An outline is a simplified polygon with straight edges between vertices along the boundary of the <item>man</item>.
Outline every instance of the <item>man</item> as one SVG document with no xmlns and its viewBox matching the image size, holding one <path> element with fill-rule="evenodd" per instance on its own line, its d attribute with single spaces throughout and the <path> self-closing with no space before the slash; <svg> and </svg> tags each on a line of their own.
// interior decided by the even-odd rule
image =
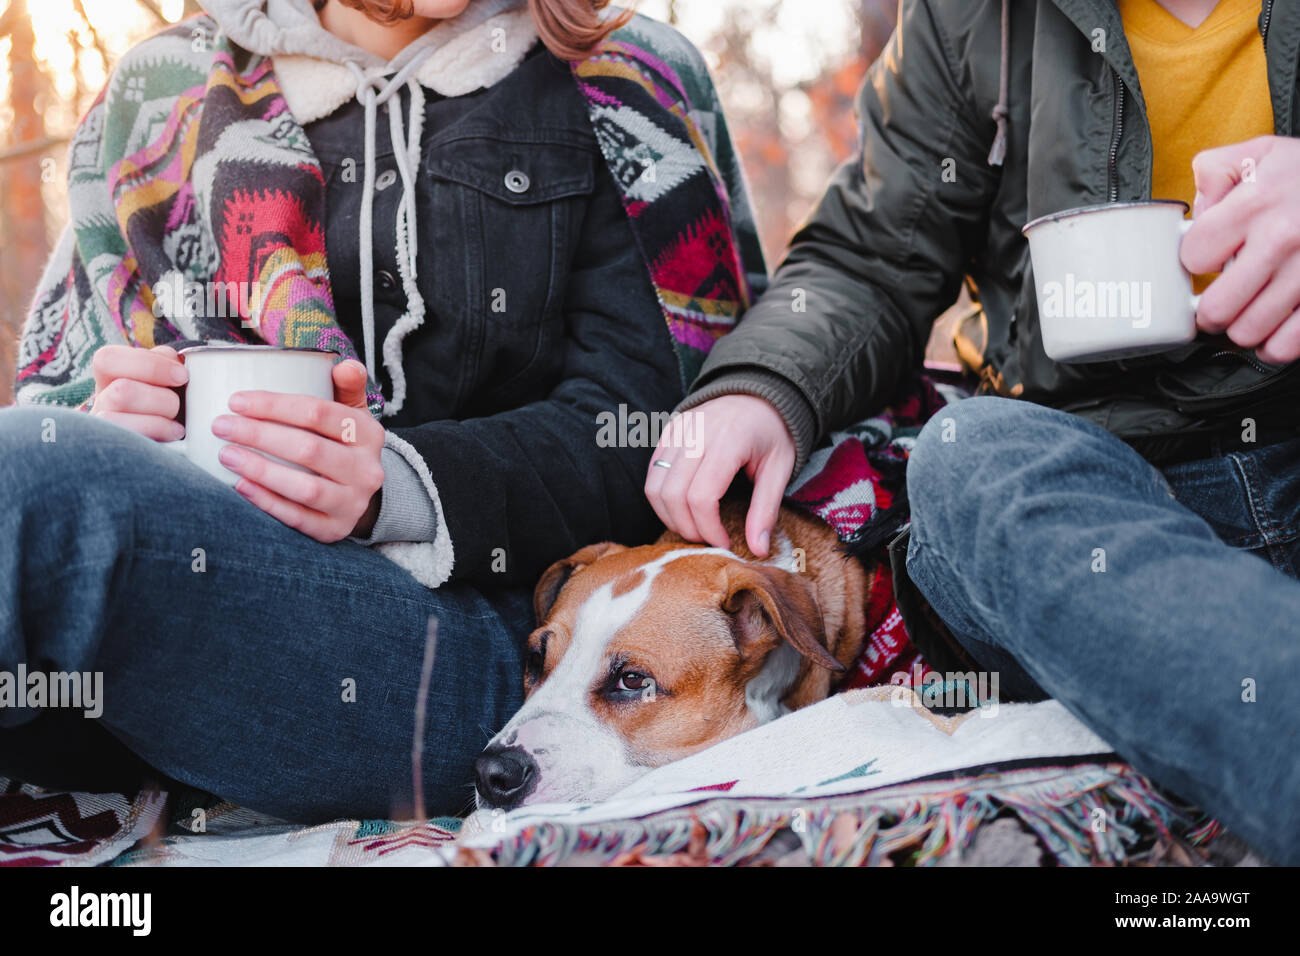
<svg viewBox="0 0 1300 956">
<path fill-rule="evenodd" d="M 762 555 L 784 487 L 820 437 L 882 408 L 921 361 L 932 321 L 954 299 L 965 274 L 982 308 L 957 331 L 958 353 L 979 378 L 981 396 L 946 407 L 918 438 L 907 477 L 913 515 L 907 573 L 970 655 L 1023 697 L 1055 696 L 1151 777 L 1211 812 L 1272 858 L 1300 864 L 1300 531 L 1300 192 L 1300 91 L 1297 87 L 1300 9 L 1270 0 L 1043 0 L 903 0 L 896 34 L 860 92 L 861 152 L 838 171 L 764 295 L 734 333 L 719 341 L 685 402 L 706 440 L 702 457 L 683 456 L 668 429 L 645 487 L 662 520 L 685 536 L 725 546 L 716 503 L 740 469 L 755 481 L 746 536 Z M 1202 288 L 1197 342 L 1157 357 L 1089 365 L 1057 365 L 1044 354 L 1023 224 L 1037 216 L 1073 207 L 1153 197 L 1183 199 L 1195 208 L 1180 258 Z"/>
</svg>

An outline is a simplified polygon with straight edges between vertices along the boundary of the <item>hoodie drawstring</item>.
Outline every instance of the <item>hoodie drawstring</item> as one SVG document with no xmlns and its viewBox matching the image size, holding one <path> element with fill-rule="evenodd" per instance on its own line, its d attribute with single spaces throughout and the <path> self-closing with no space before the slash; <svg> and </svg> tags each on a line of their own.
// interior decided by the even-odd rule
<svg viewBox="0 0 1300 956">
<path fill-rule="evenodd" d="M 363 189 L 359 227 L 360 263 L 360 289 L 364 360 L 370 379 L 377 383 L 373 286 L 373 195 L 374 191 L 377 111 L 381 105 L 387 105 L 390 137 L 403 190 L 396 226 L 397 261 L 408 310 L 396 327 L 405 332 L 420 325 L 424 317 L 425 305 L 416 285 L 417 234 L 414 172 L 418 167 L 424 115 L 424 94 L 413 74 L 434 50 L 426 46 L 390 78 L 368 77 L 356 62 L 347 62 L 357 80 L 357 98 L 364 108 L 364 156 Z M 385 401 L 384 416 L 397 413 L 405 402 L 405 380 L 394 374 L 392 399 Z M 400 112 L 400 89 L 405 85 L 410 89 L 409 134 L 405 132 Z M 395 345 L 400 350 L 400 336 Z"/>
<path fill-rule="evenodd" d="M 987 161 L 990 166 L 1003 166 L 1007 148 L 1007 125 L 1009 94 L 1009 14 L 1010 0 L 1001 0 L 1001 40 L 999 86 L 999 98 L 992 112 L 992 117 L 996 124 L 996 134 Z"/>
</svg>

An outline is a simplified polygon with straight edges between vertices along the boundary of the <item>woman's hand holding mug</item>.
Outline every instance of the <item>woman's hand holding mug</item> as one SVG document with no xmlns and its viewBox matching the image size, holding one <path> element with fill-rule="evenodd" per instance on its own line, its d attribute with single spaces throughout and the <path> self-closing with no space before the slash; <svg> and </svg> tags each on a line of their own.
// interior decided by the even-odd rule
<svg viewBox="0 0 1300 956">
<path fill-rule="evenodd" d="M 188 372 L 175 350 L 165 345 L 147 350 L 130 346 L 115 345 L 102 347 L 95 352 L 92 362 L 95 390 L 90 413 L 160 442 L 173 441 L 183 437 L 185 429 L 176 419 L 180 409 L 180 398 L 175 389 L 188 382 Z"/>
<path fill-rule="evenodd" d="M 236 392 L 228 401 L 231 412 L 213 419 L 212 430 L 217 437 L 233 443 L 221 449 L 219 457 L 222 464 L 240 477 L 234 489 L 255 505 L 288 526 L 327 544 L 353 534 L 368 535 L 378 514 L 384 474 L 381 459 L 385 429 L 367 412 L 365 367 L 353 359 L 336 364 L 332 371 L 335 395 L 333 402 L 314 397 L 265 391 Z M 266 457 L 260 451 L 308 469 L 303 472 Z"/>
<path fill-rule="evenodd" d="M 233 488 L 251 502 L 286 525 L 325 543 L 370 532 L 378 515 L 384 474 L 381 457 L 385 431 L 367 411 L 365 367 L 353 359 L 332 367 L 334 401 L 306 395 L 259 391 L 236 392 L 228 401 L 231 413 L 214 418 L 211 429 L 218 438 L 247 447 L 225 446 L 218 454 L 221 464 L 239 476 Z M 90 413 L 162 443 L 174 443 L 186 436 L 186 428 L 177 421 L 182 401 L 176 389 L 188 383 L 190 373 L 176 351 L 165 345 L 146 350 L 130 346 L 104 346 L 93 357 L 95 392 Z M 290 462 L 308 470 L 303 472 L 280 462 Z"/>
</svg>

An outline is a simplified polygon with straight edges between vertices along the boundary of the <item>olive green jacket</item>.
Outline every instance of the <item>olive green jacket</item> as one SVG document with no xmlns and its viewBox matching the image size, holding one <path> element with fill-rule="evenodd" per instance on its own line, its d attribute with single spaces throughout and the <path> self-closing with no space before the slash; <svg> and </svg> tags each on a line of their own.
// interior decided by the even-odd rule
<svg viewBox="0 0 1300 956">
<path fill-rule="evenodd" d="M 837 170 L 820 202 L 797 234 L 770 287 L 734 331 L 717 343 L 682 408 L 721 394 L 743 392 L 765 396 L 778 407 L 795 435 L 801 464 L 818 437 L 883 408 L 911 370 L 920 368 L 932 323 L 956 299 L 964 277 L 980 307 L 957 331 L 957 353 L 980 380 L 980 390 L 1039 402 L 1075 412 L 1128 439 L 1205 430 L 1247 411 L 1279 425 L 1300 420 L 1300 365 L 1270 368 L 1219 336 L 1159 356 L 1087 365 L 1058 365 L 1043 352 L 1024 224 L 1035 217 L 1072 207 L 1151 197 L 1152 143 L 1139 81 L 1114 0 L 1008 0 L 1008 33 L 1003 37 L 1002 0 L 902 0 L 897 31 L 859 92 L 860 152 Z M 1294 0 L 1263 0 L 1259 24 L 1265 45 L 1276 134 L 1292 137 L 1300 128 L 1297 64 L 1300 47 L 1300 9 Z M 1005 105 L 1005 140 L 997 143 L 999 105 Z"/>
</svg>

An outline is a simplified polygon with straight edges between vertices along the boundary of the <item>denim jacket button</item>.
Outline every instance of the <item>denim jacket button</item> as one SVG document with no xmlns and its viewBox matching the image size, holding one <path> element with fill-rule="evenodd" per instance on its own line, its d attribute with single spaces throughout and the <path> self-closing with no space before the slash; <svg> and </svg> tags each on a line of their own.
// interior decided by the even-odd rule
<svg viewBox="0 0 1300 956">
<path fill-rule="evenodd" d="M 384 191 L 396 181 L 398 175 L 395 171 L 390 169 L 383 172 L 378 176 L 375 182 L 375 187 L 376 191 Z"/>
<path fill-rule="evenodd" d="M 518 194 L 526 192 L 530 185 L 530 179 L 527 174 L 520 170 L 516 169 L 507 173 L 504 180 L 507 188 L 512 192 Z"/>
</svg>

